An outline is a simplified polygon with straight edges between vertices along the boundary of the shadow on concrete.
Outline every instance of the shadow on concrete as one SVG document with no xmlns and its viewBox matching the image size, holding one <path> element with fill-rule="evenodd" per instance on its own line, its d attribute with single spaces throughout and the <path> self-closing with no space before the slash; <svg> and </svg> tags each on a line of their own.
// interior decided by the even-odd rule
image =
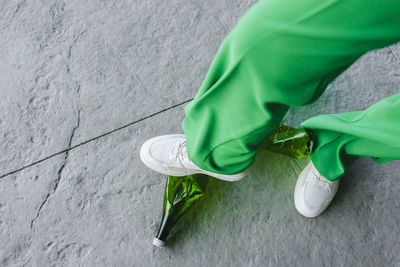
<svg viewBox="0 0 400 267">
<path fill-rule="evenodd" d="M 236 208 L 240 210 L 246 209 L 246 206 L 252 206 L 260 212 L 255 212 L 259 217 L 265 215 L 266 219 L 275 215 L 273 209 L 268 211 L 268 205 L 275 205 L 283 200 L 289 212 L 289 216 L 283 215 L 286 220 L 292 220 L 291 216 L 295 210 L 292 201 L 293 192 L 297 177 L 300 172 L 307 164 L 309 160 L 296 160 L 275 153 L 264 151 L 260 151 L 257 155 L 255 161 L 250 169 L 248 176 L 238 182 L 227 182 L 215 179 L 210 180 L 207 190 L 207 195 L 200 201 L 196 207 L 192 210 L 178 223 L 168 239 L 168 244 L 170 248 L 177 247 L 181 247 L 185 240 L 190 240 L 193 235 L 204 233 L 209 234 L 210 221 L 217 223 L 217 219 L 222 217 L 232 215 L 225 212 Z M 244 227 L 249 227 L 255 216 L 251 216 L 253 217 L 241 222 Z M 231 231 L 222 227 L 218 229 L 223 231 L 223 235 L 229 235 Z M 281 212 L 277 216 L 282 216 Z M 210 235 L 210 239 L 215 238 Z M 232 220 L 236 220 L 233 216 Z"/>
</svg>

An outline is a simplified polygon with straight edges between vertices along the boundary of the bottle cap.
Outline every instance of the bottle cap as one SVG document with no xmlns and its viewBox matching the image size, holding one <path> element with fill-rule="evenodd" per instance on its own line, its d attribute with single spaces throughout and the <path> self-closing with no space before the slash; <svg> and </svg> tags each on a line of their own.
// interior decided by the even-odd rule
<svg viewBox="0 0 400 267">
<path fill-rule="evenodd" d="M 165 246 L 165 242 L 155 237 L 153 240 L 153 245 L 161 248 Z"/>
</svg>

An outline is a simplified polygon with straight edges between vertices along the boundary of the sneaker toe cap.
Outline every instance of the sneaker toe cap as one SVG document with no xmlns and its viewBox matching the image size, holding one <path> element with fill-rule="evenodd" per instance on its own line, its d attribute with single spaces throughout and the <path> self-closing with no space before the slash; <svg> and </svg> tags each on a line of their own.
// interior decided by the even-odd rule
<svg viewBox="0 0 400 267">
<path fill-rule="evenodd" d="M 329 201 L 331 196 L 331 192 L 327 189 L 318 187 L 308 183 L 306 183 L 296 192 L 295 201 L 295 205 L 297 210 L 303 215 L 307 217 L 315 217 L 322 213 L 326 208 L 329 204 Z"/>
<path fill-rule="evenodd" d="M 327 205 L 331 194 L 330 190 L 325 188 L 322 188 L 318 186 L 309 185 L 307 182 L 304 186 L 304 201 L 305 205 L 311 209 L 319 210 Z"/>
<path fill-rule="evenodd" d="M 158 164 L 162 165 L 169 161 L 169 154 L 171 146 L 171 143 L 176 142 L 177 138 L 184 138 L 184 135 L 165 135 L 161 136 L 155 137 L 146 141 L 142 146 L 140 152 L 141 158 L 148 162 L 150 162 L 154 164 Z"/>
</svg>

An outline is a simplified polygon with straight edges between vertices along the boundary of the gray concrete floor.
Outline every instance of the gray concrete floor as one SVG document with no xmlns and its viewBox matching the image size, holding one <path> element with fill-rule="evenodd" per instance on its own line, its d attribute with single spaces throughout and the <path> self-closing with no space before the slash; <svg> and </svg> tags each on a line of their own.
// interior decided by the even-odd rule
<svg viewBox="0 0 400 267">
<path fill-rule="evenodd" d="M 68 0 L 0 1 L 0 177 L 0 266 L 400 266 L 399 241 L 400 233 L 399 162 L 376 165 L 369 159 L 360 159 L 343 179 L 337 196 L 327 211 L 316 219 L 307 219 L 298 214 L 294 208 L 292 196 L 297 175 L 307 163 L 268 153 L 259 154 L 249 176 L 237 183 L 213 182 L 210 188 L 210 196 L 178 225 L 169 241 L 170 247 L 159 249 L 151 245 L 160 216 L 165 177 L 147 169 L 139 162 L 138 149 L 145 140 L 156 135 L 182 132 L 183 107 L 195 94 L 221 41 L 254 1 L 224 0 L 220 1 L 156 0 L 88 1 Z M 359 110 L 400 91 L 400 44 L 367 54 L 330 85 L 319 101 L 312 105 L 291 110 L 285 119 L 286 123 L 296 127 L 306 118 L 319 114 Z"/>
</svg>

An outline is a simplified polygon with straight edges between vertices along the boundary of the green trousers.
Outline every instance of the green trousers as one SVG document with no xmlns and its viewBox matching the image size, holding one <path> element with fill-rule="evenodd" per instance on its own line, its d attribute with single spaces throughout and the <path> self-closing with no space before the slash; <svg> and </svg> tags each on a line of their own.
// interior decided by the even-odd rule
<svg viewBox="0 0 400 267">
<path fill-rule="evenodd" d="M 393 44 L 400 40 L 400 0 L 262 0 L 252 6 L 222 43 L 196 96 L 185 108 L 186 116 L 182 124 L 186 139 L 186 144 L 189 158 L 200 168 L 221 174 L 233 174 L 243 171 L 251 165 L 257 152 L 266 141 L 273 130 L 278 126 L 290 107 L 305 105 L 313 102 L 321 95 L 329 83 L 367 51 Z M 400 159 L 400 93 L 381 101 L 364 111 L 318 116 L 305 121 L 301 126 L 313 131 L 317 141 L 317 149 L 312 153 L 311 158 L 317 169 L 330 180 L 338 179 L 356 159 L 363 156 L 372 157 L 377 163 Z"/>
</svg>

